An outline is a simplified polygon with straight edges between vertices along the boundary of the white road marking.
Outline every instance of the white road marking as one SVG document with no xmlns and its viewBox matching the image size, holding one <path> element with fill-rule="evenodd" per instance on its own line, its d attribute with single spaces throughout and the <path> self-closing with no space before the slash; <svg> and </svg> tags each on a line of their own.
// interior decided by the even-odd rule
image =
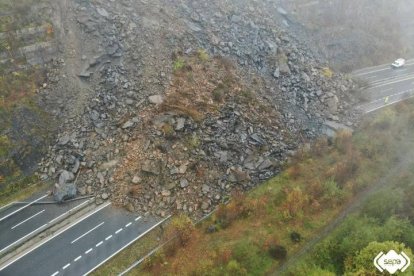
<svg viewBox="0 0 414 276">
<path fill-rule="evenodd" d="M 132 226 L 132 222 L 130 222 L 124 226 L 126 227 L 126 228 L 130 226 L 131 224 Z"/>
<path fill-rule="evenodd" d="M 107 237 L 106 236 L 105 241 L 106 241 L 112 238 L 112 235 L 111 235 Z"/>
<path fill-rule="evenodd" d="M 370 113 L 377 110 L 387 106 L 389 106 L 402 101 L 407 99 L 412 98 L 414 97 L 414 95 L 411 96 L 407 98 L 401 99 L 387 104 L 370 110 L 368 110 L 364 113 Z"/>
<path fill-rule="evenodd" d="M 123 229 L 121 228 L 119 229 L 114 233 L 116 234 L 120 233 Z"/>
<path fill-rule="evenodd" d="M 136 218 L 135 217 L 135 221 L 137 221 L 141 219 L 141 216 L 140 216 Z"/>
<path fill-rule="evenodd" d="M 90 200 L 87 200 L 78 205 L 74 207 L 68 211 L 62 214 L 55 218 L 50 221 L 49 220 L 49 224 L 50 224 L 54 221 L 65 215 L 69 213 L 75 209 L 78 208 L 83 205 L 87 203 Z"/>
<path fill-rule="evenodd" d="M 5 216 L 1 218 L 0 217 L 0 222 L 7 218 L 24 209 L 28 207 L 34 203 L 48 196 L 47 194 L 31 202 L 16 210 Z"/>
<path fill-rule="evenodd" d="M 45 210 L 44 208 L 43 210 L 39 212 L 24 220 L 15 225 L 16 226 L 11 227 L 11 229 L 13 229 L 17 227 L 31 219 L 44 212 Z"/>
<path fill-rule="evenodd" d="M 103 241 L 101 241 L 95 245 L 97 246 L 95 247 L 98 247 L 103 244 Z"/>
<path fill-rule="evenodd" d="M 374 87 L 380 84 L 386 83 L 398 80 L 403 80 L 407 78 L 407 77 L 411 77 L 414 76 L 414 74 L 413 72 L 409 72 L 411 73 L 401 75 L 384 78 L 374 81 L 370 82 L 369 84 L 369 88 L 372 87 Z"/>
<path fill-rule="evenodd" d="M 382 71 L 387 70 L 394 70 L 391 68 L 391 64 L 382 64 L 384 65 L 380 65 L 372 67 L 362 69 L 354 71 L 353 74 L 355 76 L 360 76 L 373 73 Z M 409 59 L 411 60 L 407 60 L 405 66 L 409 66 L 414 65 L 413 59 Z M 364 70 L 369 70 L 368 72 Z"/>
<path fill-rule="evenodd" d="M 414 93 L 414 89 L 411 89 L 407 90 L 397 93 L 385 96 L 381 98 L 368 103 L 362 104 L 358 107 L 360 107 L 372 104 L 378 102 L 383 102 L 385 97 L 389 97 L 398 96 L 406 93 L 410 93 L 410 95 L 413 91 Z"/>
<path fill-rule="evenodd" d="M 24 239 L 31 235 L 35 232 L 42 228 L 46 227 L 48 225 L 46 224 L 43 225 L 34 230 L 28 234 L 24 236 L 16 241 L 12 243 L 0 250 L 0 254 L 1 253 L 5 250 L 19 242 Z M 4 268 L 6 267 L 2 267 L 0 270 L 0 271 Z"/>
<path fill-rule="evenodd" d="M 59 274 L 59 271 L 56 271 L 56 272 L 51 275 L 51 276 L 55 276 Z"/>
<path fill-rule="evenodd" d="M 157 227 L 165 221 L 171 217 L 171 215 L 169 215 L 169 216 L 157 223 L 141 234 L 131 241 L 115 252 L 100 263 L 84 274 L 84 276 L 88 275 L 89 274 L 95 270 L 103 264 L 107 262 L 108 260 L 112 258 L 120 252 L 138 240 L 152 230 Z"/>
<path fill-rule="evenodd" d="M 61 268 L 64 270 L 70 266 L 70 263 L 67 264 Z"/>
<path fill-rule="evenodd" d="M 85 250 L 85 254 L 89 254 L 93 249 L 94 248 L 91 248 L 86 251 Z"/>
<path fill-rule="evenodd" d="M 17 203 L 18 202 L 13 201 L 15 202 L 12 202 L 8 204 L 1 207 L 0 206 L 0 211 L 8 207 Z"/>
<path fill-rule="evenodd" d="M 75 261 L 73 262 L 76 262 L 82 258 L 81 254 L 80 256 L 79 256 L 73 260 Z"/>
<path fill-rule="evenodd" d="M 38 248 L 52 239 L 57 237 L 64 232 L 73 227 L 82 221 L 86 219 L 94 214 L 111 205 L 111 202 L 107 202 L 99 207 L 99 208 L 90 213 L 87 214 L 74 223 L 64 228 L 52 236 L 50 236 L 29 250 L 22 254 L 17 258 L 12 260 L 0 267 L 0 271 L 1 271 L 12 264 L 25 256 Z M 38 229 L 47 225 L 48 224 L 46 224 L 42 226 L 38 228 Z"/>
<path fill-rule="evenodd" d="M 104 224 L 104 222 L 101 222 L 101 223 L 97 225 L 83 234 L 72 241 L 71 244 L 75 243 L 77 241 L 90 233 L 98 228 Z"/>
<path fill-rule="evenodd" d="M 376 88 L 392 84 L 405 81 L 409 80 L 414 79 L 414 76 L 410 76 L 410 77 L 402 79 L 400 79 L 393 81 L 388 82 L 378 85 L 370 87 L 369 89 Z"/>
</svg>

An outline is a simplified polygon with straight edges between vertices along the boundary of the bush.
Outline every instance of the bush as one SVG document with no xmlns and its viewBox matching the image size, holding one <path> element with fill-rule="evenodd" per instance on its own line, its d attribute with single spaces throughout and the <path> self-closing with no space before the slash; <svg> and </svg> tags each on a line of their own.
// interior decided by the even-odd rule
<svg viewBox="0 0 414 276">
<path fill-rule="evenodd" d="M 190 219 L 186 215 L 180 214 L 172 219 L 171 223 L 167 227 L 165 231 L 164 240 L 168 241 L 164 247 L 164 251 L 165 255 L 169 256 L 174 256 L 178 249 L 185 246 L 189 243 L 194 232 L 194 225 Z"/>
<path fill-rule="evenodd" d="M 272 257 L 277 260 L 282 260 L 286 259 L 287 255 L 287 251 L 286 248 L 280 245 L 274 245 L 269 248 L 268 252 L 270 255 Z"/>
<path fill-rule="evenodd" d="M 232 260 L 227 264 L 226 268 L 226 272 L 230 275 L 238 275 L 242 276 L 243 275 L 248 275 L 246 269 L 241 266 L 236 260 Z"/>
<path fill-rule="evenodd" d="M 245 200 L 245 196 L 240 192 L 233 194 L 232 199 L 229 204 L 225 205 L 224 204 L 220 205 L 216 213 L 216 218 L 222 228 L 226 228 L 231 225 L 231 223 L 237 219 L 247 216 L 249 212 L 249 208 L 248 208 Z"/>
<path fill-rule="evenodd" d="M 290 239 L 291 237 L 292 242 L 298 243 L 300 242 L 302 238 L 300 234 L 299 233 L 294 231 L 294 233 L 293 231 L 290 235 Z"/>
</svg>

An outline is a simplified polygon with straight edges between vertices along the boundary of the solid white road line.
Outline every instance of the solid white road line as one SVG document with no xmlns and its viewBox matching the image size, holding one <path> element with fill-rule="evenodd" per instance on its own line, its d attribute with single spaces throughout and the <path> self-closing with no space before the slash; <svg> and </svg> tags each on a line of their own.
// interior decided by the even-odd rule
<svg viewBox="0 0 414 276">
<path fill-rule="evenodd" d="M 81 254 L 80 256 L 79 256 L 73 260 L 75 261 L 73 262 L 76 262 L 82 258 Z"/>
<path fill-rule="evenodd" d="M 61 268 L 64 270 L 70 266 L 70 263 L 67 264 Z"/>
<path fill-rule="evenodd" d="M 104 260 L 100 263 L 84 274 L 84 276 L 88 275 L 110 259 L 129 246 L 133 243 L 138 240 L 149 232 L 151 231 L 159 225 L 171 217 L 171 214 L 164 219 L 157 223 L 141 234 L 134 239 L 118 250 Z"/>
<path fill-rule="evenodd" d="M 120 233 L 123 229 L 121 228 L 119 229 L 114 233 L 116 234 Z"/>
<path fill-rule="evenodd" d="M 5 216 L 0 219 L 0 222 L 7 218 L 24 209 L 28 207 L 34 203 L 48 196 L 47 194 L 27 204 L 20 208 Z"/>
<path fill-rule="evenodd" d="M 141 219 L 141 216 L 140 216 L 136 218 L 135 217 L 135 221 L 137 221 Z"/>
<path fill-rule="evenodd" d="M 402 75 L 390 77 L 388 78 L 384 78 L 379 80 L 373 81 L 369 83 L 370 86 L 368 87 L 374 87 L 381 84 L 386 83 L 388 83 L 394 81 L 403 80 L 410 77 L 414 76 L 414 72 L 410 72 L 410 73 Z"/>
<path fill-rule="evenodd" d="M 132 222 L 130 222 L 124 226 L 126 227 L 126 228 L 130 226 L 131 224 L 132 226 Z"/>
<path fill-rule="evenodd" d="M 59 271 L 56 271 L 56 272 L 51 275 L 51 276 L 55 276 L 59 274 Z"/>
<path fill-rule="evenodd" d="M 409 80 L 414 79 L 414 76 L 410 76 L 410 77 L 402 79 L 400 79 L 393 81 L 388 82 L 378 85 L 376 85 L 368 88 L 371 89 L 376 88 L 392 84 L 401 82 Z"/>
<path fill-rule="evenodd" d="M 360 76 L 373 73 L 382 71 L 387 70 L 393 70 L 390 64 L 382 64 L 384 65 L 380 65 L 372 67 L 365 68 L 357 70 L 352 73 L 355 76 Z M 412 59 L 408 60 L 407 59 L 405 66 L 409 66 L 414 65 L 414 60 Z M 370 71 L 365 71 L 368 70 Z M 372 70 L 369 70 L 370 69 Z"/>
<path fill-rule="evenodd" d="M 50 224 L 54 221 L 69 213 L 75 209 L 78 208 L 83 205 L 87 203 L 90 200 L 87 200 L 78 205 L 74 207 L 68 211 L 62 214 L 55 218 L 50 221 L 49 220 L 49 224 Z"/>
<path fill-rule="evenodd" d="M 408 93 L 411 94 L 413 91 L 414 93 L 414 89 L 411 89 L 407 90 L 397 93 L 389 95 L 384 96 L 379 99 L 372 101 L 368 103 L 363 104 L 358 107 L 361 107 L 367 105 L 368 105 L 378 102 L 384 102 L 384 99 L 387 97 L 392 97 L 397 96 Z"/>
<path fill-rule="evenodd" d="M 112 238 L 112 235 L 111 235 L 107 237 L 106 236 L 105 241 L 106 241 Z"/>
<path fill-rule="evenodd" d="M 35 232 L 42 228 L 46 227 L 48 225 L 46 224 L 43 225 L 34 230 L 28 234 L 24 236 L 16 241 L 12 243 L 0 250 L 0 254 L 1 253 L 10 247 L 14 245 L 22 240 L 23 240 L 34 233 Z M 5 267 L 1 268 L 0 267 L 0 272 L 3 268 Z"/>
<path fill-rule="evenodd" d="M 89 230 L 77 238 L 72 241 L 71 244 L 75 243 L 77 241 L 90 233 L 98 228 L 104 224 L 104 222 L 101 222 L 101 223 Z"/>
<path fill-rule="evenodd" d="M 89 254 L 93 249 L 94 248 L 91 248 L 86 251 L 85 250 L 85 254 Z"/>
<path fill-rule="evenodd" d="M 12 227 L 10 228 L 13 229 L 17 227 L 31 219 L 44 212 L 45 210 L 44 208 L 43 210 L 39 212 L 24 220 Z"/>
<path fill-rule="evenodd" d="M 389 106 L 407 99 L 412 98 L 414 97 L 414 95 L 403 99 L 398 100 L 387 104 L 376 108 L 370 109 L 372 110 L 368 110 L 364 113 L 370 113 L 374 111 L 378 110 L 387 106 Z"/>
<path fill-rule="evenodd" d="M 101 241 L 95 245 L 97 246 L 95 247 L 98 247 L 103 244 L 103 241 Z"/>
<path fill-rule="evenodd" d="M 41 246 L 54 238 L 55 238 L 64 232 L 68 230 L 89 217 L 105 208 L 110 205 L 111 205 L 111 201 L 107 203 L 102 205 L 97 209 L 92 212 L 87 214 L 74 223 L 62 229 L 53 235 L 50 236 L 23 254 L 22 254 L 17 258 L 8 262 L 1 267 L 0 266 L 0 271 L 9 266 L 23 257 L 35 250 Z M 47 225 L 46 223 L 44 226 Z"/>
<path fill-rule="evenodd" d="M 12 202 L 8 204 L 1 207 L 0 206 L 0 211 L 8 207 L 17 203 L 15 200 L 14 202 Z"/>
</svg>

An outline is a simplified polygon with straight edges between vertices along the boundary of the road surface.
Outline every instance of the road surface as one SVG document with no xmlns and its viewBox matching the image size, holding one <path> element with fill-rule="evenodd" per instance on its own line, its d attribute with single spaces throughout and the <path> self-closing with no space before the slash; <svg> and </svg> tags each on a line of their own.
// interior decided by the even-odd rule
<svg viewBox="0 0 414 276">
<path fill-rule="evenodd" d="M 44 229 L 65 214 L 78 207 L 86 204 L 88 200 L 86 199 L 70 202 L 63 204 L 40 204 L 48 197 L 44 196 L 40 196 L 31 201 L 32 204 L 20 203 L 16 203 L 7 208 L 0 210 L 0 254 L 4 253 L 13 246 L 20 242 L 25 238 L 29 236 L 38 230 Z"/>
<path fill-rule="evenodd" d="M 73 224 L 50 237 L 17 259 L 3 265 L 0 269 L 0 275 L 30 275 L 34 276 L 39 275 L 46 276 L 51 275 L 55 276 L 60 275 L 83 275 L 89 273 L 119 251 L 151 229 L 157 224 L 157 220 L 149 218 L 144 218 L 120 209 L 112 208 L 108 202 Z"/>
<path fill-rule="evenodd" d="M 382 65 L 363 69 L 355 71 L 351 74 L 355 77 L 364 81 L 368 84 L 362 93 L 364 93 L 364 97 L 368 101 L 359 106 L 365 113 L 369 113 L 412 97 L 414 97 L 414 59 L 408 59 L 404 67 L 396 69 L 391 68 L 390 64 Z"/>
</svg>

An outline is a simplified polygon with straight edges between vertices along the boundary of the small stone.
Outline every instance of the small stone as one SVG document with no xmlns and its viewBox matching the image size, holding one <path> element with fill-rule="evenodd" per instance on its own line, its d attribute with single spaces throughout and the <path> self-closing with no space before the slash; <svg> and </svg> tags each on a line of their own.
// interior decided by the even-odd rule
<svg viewBox="0 0 414 276">
<path fill-rule="evenodd" d="M 153 96 L 149 96 L 149 98 L 148 98 L 150 103 L 155 104 L 162 104 L 164 100 L 162 95 L 151 95 Z"/>
<path fill-rule="evenodd" d="M 130 212 L 134 212 L 135 210 L 135 208 L 133 204 L 131 203 L 129 203 L 125 205 L 125 209 Z"/>
<path fill-rule="evenodd" d="M 122 125 L 122 129 L 132 128 L 130 127 L 134 126 L 134 122 L 131 120 L 129 120 Z"/>
<path fill-rule="evenodd" d="M 101 197 L 103 200 L 107 200 L 109 197 L 108 193 L 103 193 L 102 192 Z"/>
<path fill-rule="evenodd" d="M 161 195 L 166 197 L 171 195 L 171 192 L 169 190 L 165 190 L 161 192 Z"/>
<path fill-rule="evenodd" d="M 102 198 L 97 196 L 96 198 L 95 196 L 95 204 L 99 205 L 103 203 L 103 199 Z"/>
<path fill-rule="evenodd" d="M 182 130 L 184 128 L 186 119 L 184 118 L 179 118 L 178 117 L 176 126 L 175 130 L 178 131 Z"/>
<path fill-rule="evenodd" d="M 137 184 L 141 182 L 141 178 L 139 176 L 135 175 L 132 180 L 132 181 L 133 184 Z"/>
<path fill-rule="evenodd" d="M 206 201 L 204 201 L 203 203 L 202 201 L 201 209 L 203 210 L 207 210 L 209 208 L 210 204 Z"/>
<path fill-rule="evenodd" d="M 189 184 L 187 179 L 183 178 L 180 180 L 180 187 L 183 188 L 187 187 Z"/>
<path fill-rule="evenodd" d="M 210 187 L 208 185 L 204 184 L 203 184 L 202 188 L 202 192 L 204 193 L 208 193 L 210 191 Z"/>
</svg>

